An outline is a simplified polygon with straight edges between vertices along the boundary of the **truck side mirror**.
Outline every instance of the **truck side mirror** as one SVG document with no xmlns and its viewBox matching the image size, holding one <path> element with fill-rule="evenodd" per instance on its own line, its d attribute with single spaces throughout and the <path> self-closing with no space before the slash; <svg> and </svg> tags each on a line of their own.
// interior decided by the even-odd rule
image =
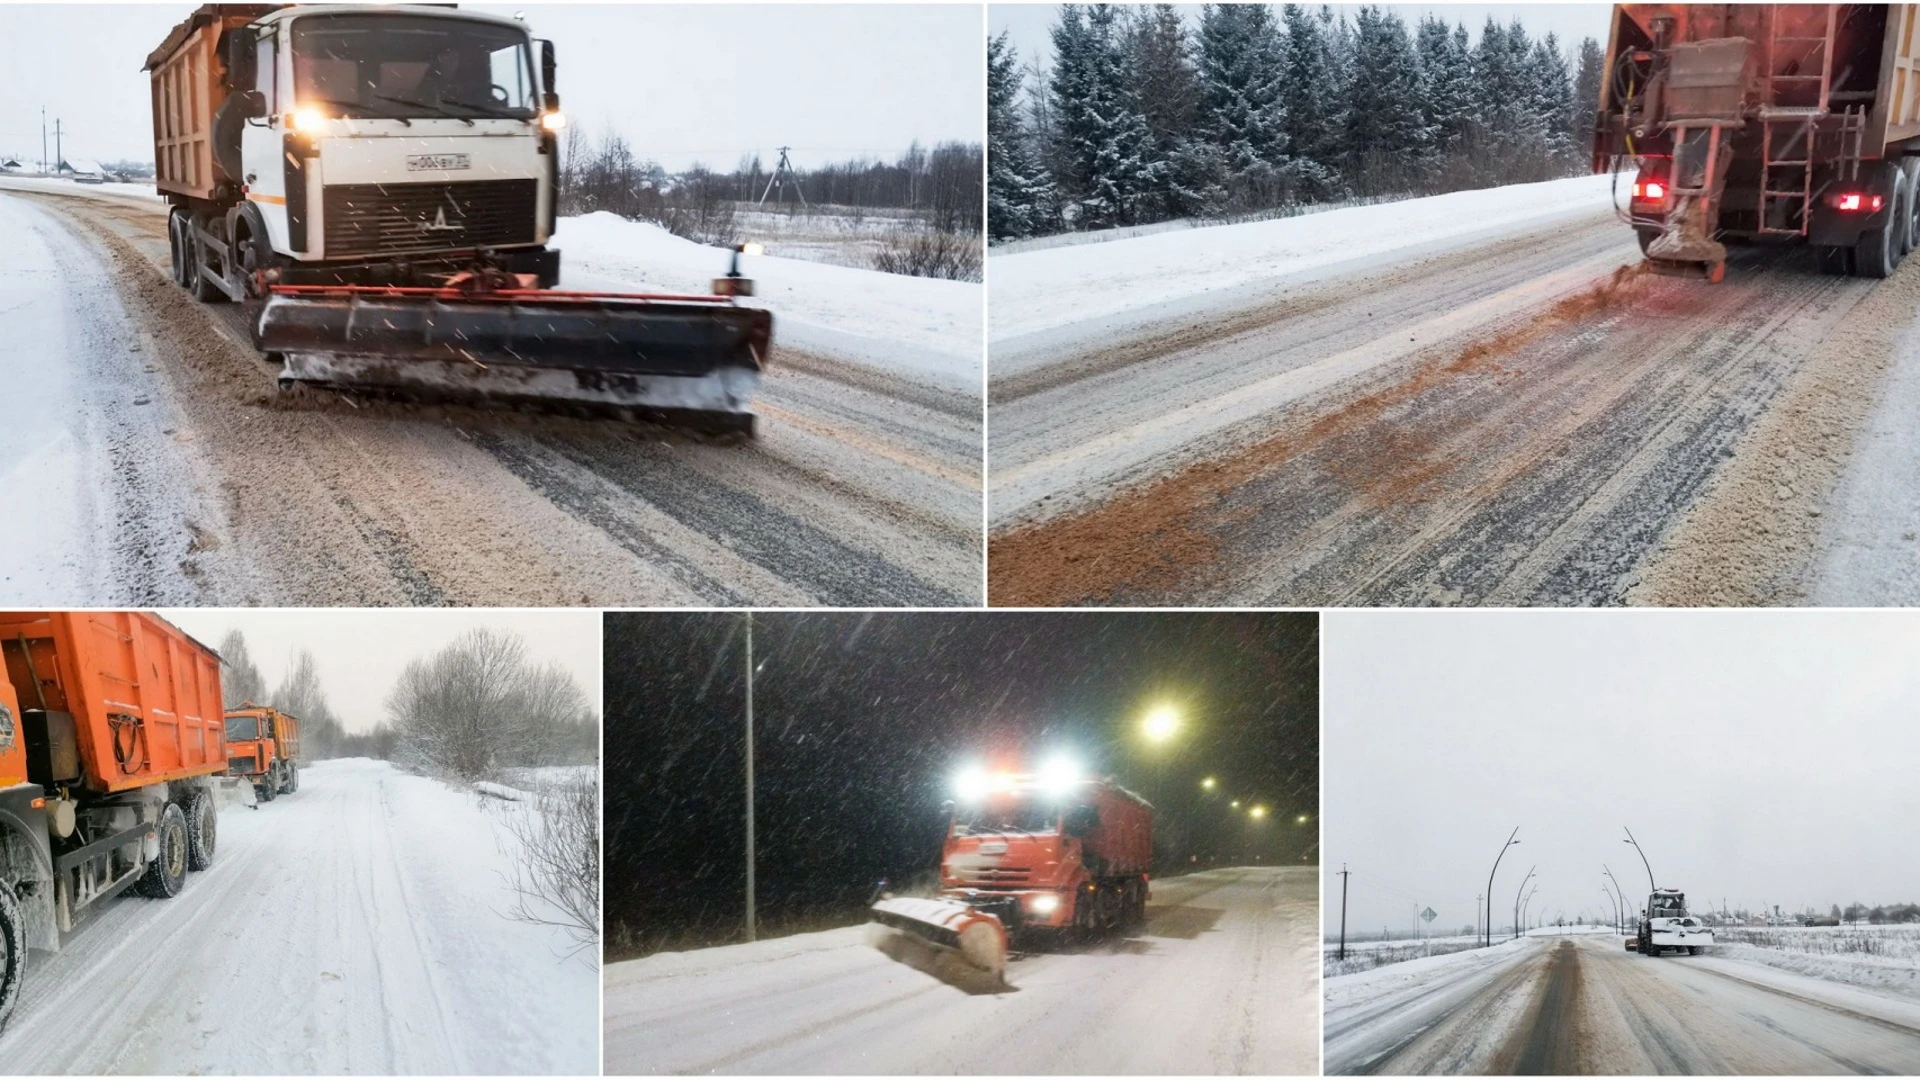
<svg viewBox="0 0 1920 1080">
<path fill-rule="evenodd" d="M 239 91 L 235 96 L 242 116 L 247 119 L 255 119 L 262 118 L 268 115 L 268 107 L 264 93 L 257 90 Z"/>
<path fill-rule="evenodd" d="M 556 73 L 557 67 L 553 42 L 544 39 L 539 42 L 541 49 L 541 84 L 544 92 L 543 107 L 546 112 L 559 111 L 560 103 L 556 88 Z"/>
<path fill-rule="evenodd" d="M 256 81 L 256 56 L 257 40 L 255 31 L 250 27 L 235 27 L 227 32 L 225 39 L 225 62 L 228 85 L 232 88 L 252 88 Z"/>
</svg>

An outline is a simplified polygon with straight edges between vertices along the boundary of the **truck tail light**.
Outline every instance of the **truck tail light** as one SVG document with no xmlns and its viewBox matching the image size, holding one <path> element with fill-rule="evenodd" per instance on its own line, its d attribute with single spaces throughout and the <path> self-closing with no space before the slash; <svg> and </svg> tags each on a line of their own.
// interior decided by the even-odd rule
<svg viewBox="0 0 1920 1080">
<path fill-rule="evenodd" d="M 1829 196 L 1827 202 L 1834 208 L 1843 212 L 1866 213 L 1876 213 L 1882 208 L 1884 201 L 1881 195 L 1856 192 L 1845 192 Z"/>
<path fill-rule="evenodd" d="M 1666 188 L 1663 182 L 1655 180 L 1636 182 L 1632 188 L 1632 198 L 1639 201 L 1663 201 L 1666 195 Z"/>
</svg>

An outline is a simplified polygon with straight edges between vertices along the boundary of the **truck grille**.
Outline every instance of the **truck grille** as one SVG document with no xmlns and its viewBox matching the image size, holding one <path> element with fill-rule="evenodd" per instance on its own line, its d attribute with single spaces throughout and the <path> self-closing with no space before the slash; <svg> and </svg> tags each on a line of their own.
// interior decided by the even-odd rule
<svg viewBox="0 0 1920 1080">
<path fill-rule="evenodd" d="M 235 757 L 228 760 L 228 770 L 229 774 L 251 772 L 255 766 L 255 759 L 251 757 Z"/>
<path fill-rule="evenodd" d="M 326 258 L 441 251 L 534 243 L 538 182 L 530 179 L 477 181 L 437 184 L 327 185 L 323 190 L 324 251 Z"/>
<path fill-rule="evenodd" d="M 1027 884 L 1031 879 L 1031 869 L 1010 867 L 955 867 L 955 877 L 964 883 L 982 886 L 997 886 Z"/>
</svg>

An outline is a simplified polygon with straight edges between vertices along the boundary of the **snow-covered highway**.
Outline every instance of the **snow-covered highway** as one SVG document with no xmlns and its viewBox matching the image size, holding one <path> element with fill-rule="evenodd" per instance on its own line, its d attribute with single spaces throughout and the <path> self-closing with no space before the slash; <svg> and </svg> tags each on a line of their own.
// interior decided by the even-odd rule
<svg viewBox="0 0 1920 1080">
<path fill-rule="evenodd" d="M 354 605 L 958 605 L 979 603 L 981 472 L 978 286 L 770 259 L 762 267 L 776 319 L 774 359 L 760 398 L 760 438 L 745 444 L 719 443 L 650 426 L 480 409 L 415 409 L 319 392 L 275 395 L 275 372 L 250 346 L 244 306 L 199 304 L 169 282 L 166 205 L 154 198 L 54 181 L 0 180 L 0 341 L 0 394 L 10 418 L 0 437 L 0 493 L 27 527 L 0 544 L 0 598 L 16 603 Z M 572 220 L 579 256 L 562 286 L 604 288 L 685 287 L 689 259 L 725 257 L 634 226 L 601 239 Z"/>
<path fill-rule="evenodd" d="M 1913 1073 L 1920 1070 L 1920 1002 L 1708 954 L 1649 957 L 1627 951 L 1612 933 L 1561 935 L 1541 933 L 1488 950 L 1438 956 L 1326 980 L 1325 1065 L 1327 1074 L 1758 1074 Z"/>
<path fill-rule="evenodd" d="M 1006 992 L 973 993 L 888 957 L 870 944 L 868 927 L 852 927 L 755 943 L 656 956 L 608 966 L 604 1061 L 609 1074 L 726 1072 L 730 1073 L 1309 1074 L 1317 1071 L 1317 868 L 1219 869 L 1155 882 L 1145 930 L 1129 939 L 1080 951 L 1022 955 L 1009 964 Z"/>
<path fill-rule="evenodd" d="M 254 808 L 234 804 L 221 811 L 215 864 L 168 901 L 129 895 L 105 902 L 56 955 L 33 953 L 17 1011 L 0 1037 L 0 1072 L 30 1075 L 121 1074 L 590 1074 L 597 1071 L 598 970 L 558 930 L 511 920 L 503 842 L 476 797 L 366 758 L 315 762 L 302 770 L 300 790 Z M 522 812 L 519 804 L 495 803 L 494 813 Z"/>
</svg>

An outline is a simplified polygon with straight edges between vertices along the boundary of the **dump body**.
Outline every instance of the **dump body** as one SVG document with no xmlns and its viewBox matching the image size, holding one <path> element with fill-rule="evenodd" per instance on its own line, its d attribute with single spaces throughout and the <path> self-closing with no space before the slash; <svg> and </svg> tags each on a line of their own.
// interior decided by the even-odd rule
<svg viewBox="0 0 1920 1080">
<path fill-rule="evenodd" d="M 1143 915 L 1152 860 L 1152 808 L 1146 801 L 1110 780 L 1083 780 L 1061 787 L 1030 777 L 1011 777 L 1004 786 L 989 792 L 976 804 L 956 807 L 942 851 L 941 894 L 998 913 L 1009 927 L 1111 928 Z"/>
<path fill-rule="evenodd" d="M 7 675 L 24 708 L 72 716 L 72 740 L 56 736 L 54 753 L 57 779 L 66 779 L 70 764 L 78 768 L 72 779 L 91 793 L 106 794 L 221 772 L 226 768 L 218 655 L 157 616 L 142 612 L 0 612 L 0 655 L 4 655 Z"/>
<path fill-rule="evenodd" d="M 1920 205 L 1910 153 L 1920 144 L 1920 45 L 1914 5 L 1616 5 L 1600 93 L 1594 144 L 1594 170 L 1606 172 L 1624 163 L 1636 170 L 1625 212 L 1654 268 L 1698 267 L 1718 281 L 1729 244 L 1809 243 L 1831 256 L 1829 270 L 1885 277 L 1920 237 Z"/>
<path fill-rule="evenodd" d="M 217 818 L 212 777 L 226 768 L 219 656 L 158 616 L 142 612 L 78 612 L 0 612 L 0 891 L 0 1004 L 0 1027 L 24 977 L 26 949 L 57 950 L 89 906 L 135 887 L 151 898 L 170 898 L 184 887 L 189 870 L 208 869 L 214 857 Z"/>
<path fill-rule="evenodd" d="M 276 5 L 211 4 L 202 6 L 172 31 L 147 59 L 152 100 L 156 188 L 161 194 L 201 200 L 214 200 L 216 181 L 227 177 L 218 173 L 212 146 L 213 117 L 229 93 L 226 65 L 219 48 L 221 36 L 229 28 L 243 26 L 274 10 Z"/>
</svg>

